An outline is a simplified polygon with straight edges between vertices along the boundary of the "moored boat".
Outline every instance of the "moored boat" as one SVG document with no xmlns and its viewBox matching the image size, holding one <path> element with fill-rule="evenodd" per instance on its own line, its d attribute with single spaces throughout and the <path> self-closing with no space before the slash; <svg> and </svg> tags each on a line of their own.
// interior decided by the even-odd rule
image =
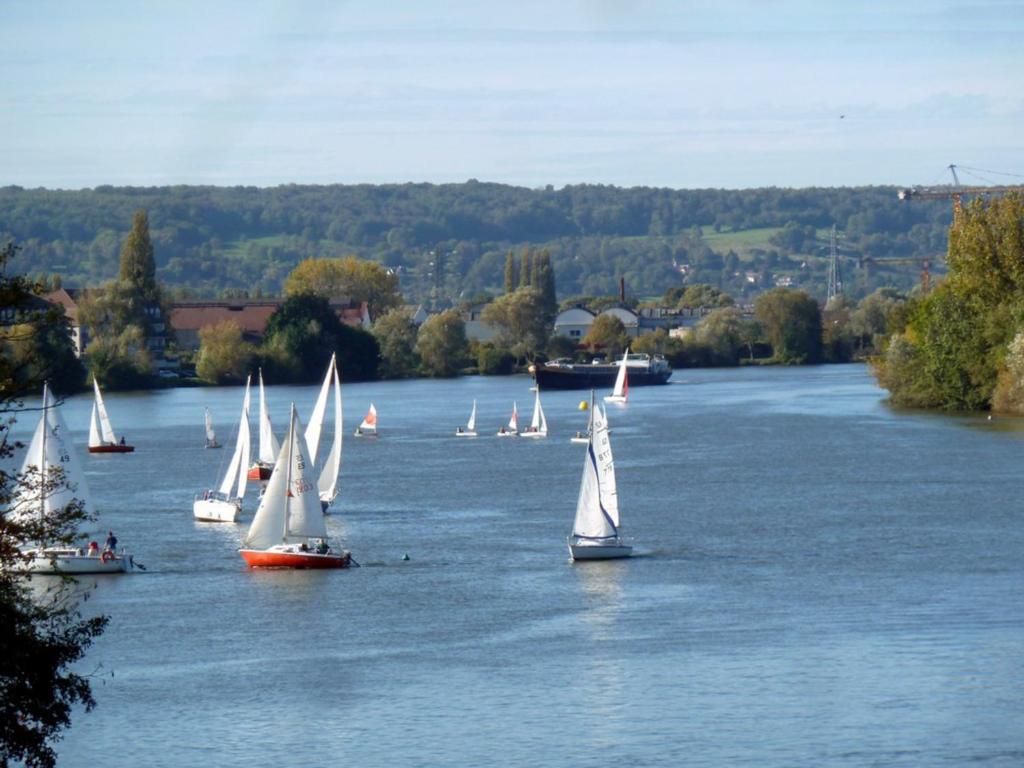
<svg viewBox="0 0 1024 768">
<path fill-rule="evenodd" d="M 21 468 L 21 476 L 36 478 L 35 482 L 19 484 L 10 512 L 17 520 L 37 515 L 42 519 L 58 513 L 75 500 L 90 518 L 95 518 L 96 512 L 86 481 L 69 438 L 69 432 L 58 407 L 53 401 L 48 387 L 44 385 L 42 414 Z M 19 548 L 21 558 L 16 567 L 33 573 L 48 574 L 91 574 L 124 573 L 133 569 L 133 556 L 122 549 L 117 551 L 116 542 L 111 533 L 109 547 L 102 551 L 93 541 L 88 547 L 60 546 L 39 542 Z"/>
<path fill-rule="evenodd" d="M 612 387 L 617 377 L 621 361 L 610 363 L 599 362 L 587 363 L 577 363 L 565 358 L 534 366 L 531 369 L 537 385 L 544 390 L 559 389 L 605 389 Z M 668 384 L 672 373 L 672 368 L 664 357 L 657 355 L 651 356 L 644 353 L 628 354 L 626 363 L 628 370 L 630 387 Z"/>
</svg>

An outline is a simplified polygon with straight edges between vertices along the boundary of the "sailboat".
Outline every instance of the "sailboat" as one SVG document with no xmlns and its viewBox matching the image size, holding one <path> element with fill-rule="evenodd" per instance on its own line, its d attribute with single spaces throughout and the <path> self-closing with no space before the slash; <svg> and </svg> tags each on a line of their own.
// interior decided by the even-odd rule
<svg viewBox="0 0 1024 768">
<path fill-rule="evenodd" d="M 101 392 L 97 382 L 94 377 L 94 402 L 91 415 L 88 451 L 92 453 L 126 453 L 134 451 L 134 446 L 126 444 L 122 436 L 119 440 L 114 432 L 111 422 L 107 413 Z"/>
<path fill-rule="evenodd" d="M 627 362 L 629 351 L 627 347 L 620 362 L 619 367 L 612 394 L 604 397 L 604 401 L 610 403 L 623 404 L 627 402 L 629 389 L 628 385 Z"/>
<path fill-rule="evenodd" d="M 513 437 L 518 436 L 518 417 L 517 404 L 514 402 L 511 416 L 507 426 L 500 427 L 497 436 L 502 437 Z"/>
<path fill-rule="evenodd" d="M 540 438 L 547 437 L 548 429 L 545 415 L 541 404 L 539 386 L 536 390 L 534 408 L 530 426 L 520 434 L 522 437 L 535 438 Z"/>
<path fill-rule="evenodd" d="M 288 430 L 270 479 L 240 552 L 249 567 L 306 568 L 346 568 L 352 557 L 348 551 L 333 551 L 328 543 L 325 518 L 322 511 L 313 468 L 302 432 L 302 427 L 293 403 Z"/>
<path fill-rule="evenodd" d="M 242 502 L 245 493 L 248 476 L 247 470 L 250 457 L 250 435 L 249 418 L 250 396 L 250 378 L 247 379 L 235 447 L 231 460 L 218 488 L 205 491 L 203 495 L 194 499 L 193 510 L 195 520 L 214 522 L 236 522 L 242 513 Z M 232 488 L 236 489 L 232 496 Z"/>
<path fill-rule="evenodd" d="M 584 464 L 573 530 L 567 542 L 572 560 L 594 560 L 630 557 L 632 549 L 620 536 L 620 521 L 615 474 L 606 412 L 603 407 L 596 409 L 592 403 L 592 431 Z"/>
<path fill-rule="evenodd" d="M 378 435 L 377 428 L 377 412 L 373 403 L 371 403 L 368 412 L 355 432 L 355 436 L 375 437 Z"/>
<path fill-rule="evenodd" d="M 280 447 L 274 434 L 267 406 L 261 368 L 258 372 L 259 394 L 259 438 L 258 459 L 248 470 L 248 479 L 255 481 L 268 481 L 271 475 L 275 458 L 278 454 Z"/>
<path fill-rule="evenodd" d="M 212 415 L 210 410 L 207 406 L 205 409 L 205 415 L 206 449 L 213 449 L 222 448 L 221 444 L 217 442 L 216 435 L 213 424 Z"/>
<path fill-rule="evenodd" d="M 575 435 L 571 438 L 571 442 L 575 444 L 589 444 L 593 428 L 593 418 L 594 408 L 588 407 L 586 401 L 581 401 L 580 408 L 588 410 L 588 417 L 587 428 L 585 432 L 577 431 Z M 591 402 L 595 398 L 592 390 L 591 395 Z"/>
<path fill-rule="evenodd" d="M 477 435 L 475 428 L 477 408 L 475 399 L 474 399 L 470 416 L 465 428 L 458 427 L 455 433 L 456 437 L 476 437 Z"/>
<path fill-rule="evenodd" d="M 21 469 L 21 474 L 31 473 L 34 482 L 19 486 L 11 510 L 16 519 L 23 519 L 35 514 L 45 518 L 61 510 L 74 500 L 78 500 L 87 514 L 94 518 L 95 511 L 84 476 L 70 441 L 70 434 L 59 409 L 52 399 L 48 387 L 44 384 L 42 414 Z M 133 569 L 133 556 L 123 551 L 101 551 L 94 542 L 87 551 L 79 547 L 51 547 L 40 541 L 35 547 L 21 547 L 21 569 L 35 573 L 86 574 L 123 573 Z"/>
<path fill-rule="evenodd" d="M 336 358 L 333 354 L 310 420 L 304 436 L 311 461 L 315 467 L 319 458 L 319 443 L 326 420 L 328 400 L 332 386 L 334 393 L 334 433 L 329 453 L 323 462 L 317 482 L 320 501 L 324 512 L 338 495 L 338 488 L 342 454 L 343 428 L 343 419 L 340 378 L 337 369 Z"/>
</svg>

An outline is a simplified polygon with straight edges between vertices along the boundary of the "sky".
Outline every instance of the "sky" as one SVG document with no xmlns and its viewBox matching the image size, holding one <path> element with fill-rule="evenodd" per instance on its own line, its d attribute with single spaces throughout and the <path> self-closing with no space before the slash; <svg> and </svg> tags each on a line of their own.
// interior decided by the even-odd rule
<svg viewBox="0 0 1024 768">
<path fill-rule="evenodd" d="M 353 183 L 460 182 L 471 178 L 531 187 L 584 183 L 681 188 L 723 188 L 934 184 L 949 179 L 948 165 L 959 165 L 964 183 L 1024 184 L 1024 0 L 705 0 L 495 2 L 291 0 L 277 2 L 4 0 L 0 5 L 4 49 L 0 56 L 0 185 L 75 189 L 102 185 Z"/>
</svg>

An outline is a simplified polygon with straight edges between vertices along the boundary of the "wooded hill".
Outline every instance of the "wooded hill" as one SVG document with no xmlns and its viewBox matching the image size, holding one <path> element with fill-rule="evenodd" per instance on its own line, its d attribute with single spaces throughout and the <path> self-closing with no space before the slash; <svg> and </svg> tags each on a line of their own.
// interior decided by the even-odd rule
<svg viewBox="0 0 1024 768">
<path fill-rule="evenodd" d="M 633 296 L 660 296 L 668 287 L 697 282 L 714 284 L 743 299 L 782 282 L 823 297 L 827 280 L 828 230 L 837 225 L 844 291 L 856 299 L 882 284 L 911 288 L 921 269 L 915 262 L 862 268 L 862 258 L 941 258 L 945 252 L 952 207 L 945 201 L 901 203 L 893 187 L 720 190 L 682 190 L 584 185 L 530 189 L 472 180 L 462 184 L 283 186 L 270 188 L 181 186 L 140 188 L 106 186 L 74 191 L 0 187 L 0 241 L 14 240 L 22 248 L 11 268 L 35 274 L 58 273 L 66 286 L 94 285 L 117 274 L 119 249 L 137 208 L 148 210 L 159 278 L 166 285 L 209 296 L 244 292 L 276 295 L 286 274 L 303 258 L 354 255 L 377 260 L 400 273 L 402 290 L 409 300 L 459 301 L 484 292 L 501 293 L 506 253 L 527 248 L 549 250 L 560 296 L 616 293 L 620 276 Z"/>
</svg>

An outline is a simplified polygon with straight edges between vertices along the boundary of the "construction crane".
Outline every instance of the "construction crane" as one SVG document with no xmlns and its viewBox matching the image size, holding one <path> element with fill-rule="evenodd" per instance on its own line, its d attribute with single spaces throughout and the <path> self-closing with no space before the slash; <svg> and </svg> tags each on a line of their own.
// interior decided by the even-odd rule
<svg viewBox="0 0 1024 768">
<path fill-rule="evenodd" d="M 959 213 L 962 206 L 962 198 L 966 195 L 991 195 L 1024 190 L 1024 186 L 1018 185 L 974 186 L 963 186 L 956 171 L 957 167 L 954 163 L 948 166 L 955 184 L 951 187 L 928 188 L 920 187 L 910 188 L 899 190 L 898 197 L 902 201 L 934 199 L 951 199 L 953 203 L 954 213 Z"/>
<path fill-rule="evenodd" d="M 860 258 L 860 266 L 865 269 L 868 269 L 870 265 L 879 265 L 883 266 L 890 265 L 915 264 L 920 264 L 921 268 L 920 277 L 920 282 L 922 289 L 926 294 L 930 289 L 931 278 L 930 269 L 932 265 L 933 257 L 893 257 L 879 258 L 868 256 Z"/>
</svg>

